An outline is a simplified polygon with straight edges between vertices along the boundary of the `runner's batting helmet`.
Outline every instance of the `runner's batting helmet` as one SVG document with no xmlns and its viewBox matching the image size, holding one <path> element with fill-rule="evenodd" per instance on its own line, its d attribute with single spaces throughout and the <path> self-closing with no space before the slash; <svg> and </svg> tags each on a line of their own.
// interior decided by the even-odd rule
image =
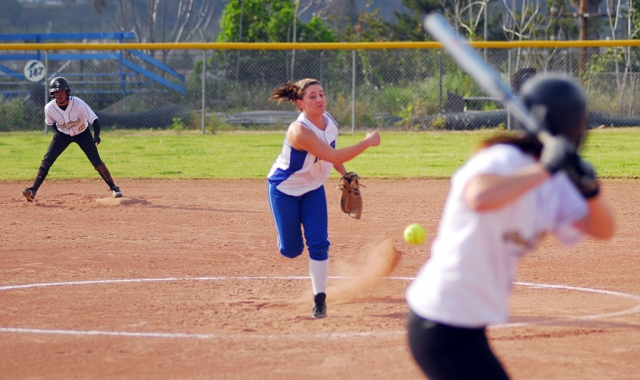
<svg viewBox="0 0 640 380">
<path fill-rule="evenodd" d="M 55 77 L 50 81 L 49 86 L 49 92 L 52 97 L 53 93 L 57 91 L 64 90 L 66 91 L 67 98 L 68 96 L 69 98 L 71 89 L 69 83 L 67 79 L 63 77 Z"/>
<path fill-rule="evenodd" d="M 545 126 L 552 135 L 563 135 L 577 147 L 579 146 L 587 126 L 587 105 L 586 96 L 581 86 L 572 78 L 563 74 L 542 74 L 534 77 L 523 84 L 520 94 L 521 99 L 527 108 L 543 119 Z"/>
</svg>

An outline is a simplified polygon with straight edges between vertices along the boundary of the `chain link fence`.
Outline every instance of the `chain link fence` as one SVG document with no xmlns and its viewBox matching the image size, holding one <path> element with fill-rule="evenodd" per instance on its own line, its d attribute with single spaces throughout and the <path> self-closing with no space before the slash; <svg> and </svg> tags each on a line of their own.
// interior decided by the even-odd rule
<svg viewBox="0 0 640 380">
<path fill-rule="evenodd" d="M 382 129 L 391 130 L 472 130 L 488 128 L 511 129 L 513 122 L 499 103 L 485 95 L 469 76 L 441 49 L 289 50 L 183 50 L 48 51 L 38 54 L 49 74 L 39 82 L 27 82 L 24 73 L 26 51 L 5 51 L 0 66 L 0 131 L 45 130 L 43 107 L 48 98 L 45 81 L 57 75 L 64 76 L 71 82 L 72 94 L 85 100 L 97 113 L 104 129 L 191 129 L 209 133 L 224 130 L 248 130 L 285 129 L 297 114 L 293 104 L 268 101 L 272 91 L 287 81 L 311 77 L 322 82 L 327 98 L 327 108 L 344 130 Z M 580 78 L 588 94 L 590 105 L 590 126 L 640 126 L 640 85 L 638 77 L 637 51 L 628 47 L 596 48 L 546 48 L 478 49 L 479 53 L 502 74 L 503 78 L 517 92 L 523 82 L 533 74 L 548 71 L 565 72 Z"/>
</svg>

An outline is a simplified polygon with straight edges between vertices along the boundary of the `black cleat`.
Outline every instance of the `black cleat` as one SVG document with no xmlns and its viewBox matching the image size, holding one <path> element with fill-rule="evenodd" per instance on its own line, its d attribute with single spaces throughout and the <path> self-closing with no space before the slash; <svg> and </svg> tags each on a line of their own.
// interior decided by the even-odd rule
<svg viewBox="0 0 640 380">
<path fill-rule="evenodd" d="M 114 199 L 115 198 L 120 198 L 122 197 L 122 193 L 118 186 L 114 186 L 110 189 L 111 191 Z"/>
<path fill-rule="evenodd" d="M 35 190 L 33 188 L 29 187 L 30 188 L 25 188 L 22 193 L 28 202 L 33 202 L 34 199 L 36 194 Z"/>
<path fill-rule="evenodd" d="M 314 296 L 314 306 L 312 310 L 312 315 L 314 318 L 318 318 L 318 319 L 327 317 L 326 296 L 325 292 L 321 292 Z"/>
</svg>

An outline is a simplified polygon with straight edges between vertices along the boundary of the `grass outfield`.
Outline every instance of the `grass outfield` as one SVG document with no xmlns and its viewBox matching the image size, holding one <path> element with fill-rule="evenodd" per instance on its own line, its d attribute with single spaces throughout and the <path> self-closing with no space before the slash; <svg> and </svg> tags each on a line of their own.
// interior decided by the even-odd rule
<svg viewBox="0 0 640 380">
<path fill-rule="evenodd" d="M 280 150 L 284 139 L 284 132 L 225 132 L 203 135 L 198 132 L 150 131 L 106 131 L 101 134 L 102 140 L 99 150 L 102 158 L 115 178 L 264 178 Z M 495 131 L 453 132 L 396 132 L 382 131 L 382 145 L 370 149 L 346 165 L 348 170 L 357 172 L 363 177 L 394 178 L 415 177 L 447 178 L 469 157 L 477 143 L 482 139 L 492 135 Z M 611 178 L 640 178 L 640 149 L 638 128 L 610 129 L 591 130 L 583 151 L 584 157 L 595 165 L 600 176 Z M 41 132 L 0 133 L 0 180 L 32 180 L 52 137 Z M 73 143 L 60 157 L 50 171 L 49 179 L 91 178 L 98 175 L 77 145 Z M 338 148 L 353 144 L 364 137 L 364 133 L 340 135 Z"/>
</svg>

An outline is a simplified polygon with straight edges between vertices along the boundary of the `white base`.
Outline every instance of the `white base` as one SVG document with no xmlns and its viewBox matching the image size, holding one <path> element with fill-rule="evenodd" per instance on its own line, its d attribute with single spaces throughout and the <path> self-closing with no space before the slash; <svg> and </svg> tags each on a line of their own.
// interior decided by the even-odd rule
<svg viewBox="0 0 640 380">
<path fill-rule="evenodd" d="M 123 197 L 119 198 L 115 198 L 109 197 L 111 198 L 104 198 L 96 199 L 96 203 L 101 205 L 112 206 L 126 205 L 135 204 L 143 204 L 148 203 L 144 200 L 140 199 Z"/>
</svg>

